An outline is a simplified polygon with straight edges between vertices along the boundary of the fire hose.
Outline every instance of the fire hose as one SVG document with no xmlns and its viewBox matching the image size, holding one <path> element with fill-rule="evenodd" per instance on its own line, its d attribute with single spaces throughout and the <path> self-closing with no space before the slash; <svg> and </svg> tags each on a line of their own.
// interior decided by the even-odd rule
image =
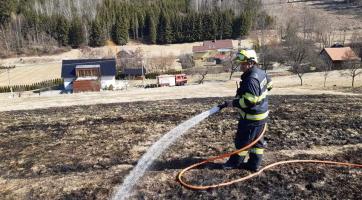
<svg viewBox="0 0 362 200">
<path fill-rule="evenodd" d="M 358 164 L 343 162 L 339 162 L 323 160 L 293 160 L 281 161 L 270 164 L 262 168 L 258 171 L 241 178 L 229 181 L 211 185 L 193 185 L 188 183 L 183 179 L 183 175 L 188 171 L 206 163 L 209 163 L 213 161 L 229 157 L 234 154 L 237 154 L 250 148 L 260 140 L 263 136 L 266 130 L 266 124 L 262 131 L 259 135 L 254 141 L 242 148 L 238 150 L 207 159 L 203 161 L 189 166 L 189 167 L 185 168 L 177 175 L 177 179 L 180 183 L 180 184 L 189 189 L 198 190 L 205 190 L 230 185 L 235 183 L 244 181 L 256 176 L 260 175 L 263 171 L 276 166 L 284 164 L 293 163 L 312 163 L 332 165 L 342 166 L 346 166 L 354 168 L 362 168 L 362 164 Z"/>
</svg>

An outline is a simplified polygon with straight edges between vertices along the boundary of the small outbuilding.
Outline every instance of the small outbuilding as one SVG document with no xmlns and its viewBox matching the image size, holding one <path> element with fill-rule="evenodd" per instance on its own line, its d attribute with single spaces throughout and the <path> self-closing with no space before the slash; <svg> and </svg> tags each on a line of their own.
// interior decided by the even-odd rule
<svg viewBox="0 0 362 200">
<path fill-rule="evenodd" d="M 359 61 L 360 59 L 350 47 L 342 47 L 337 46 L 329 48 L 325 48 L 321 51 L 320 55 L 324 61 L 325 62 L 330 65 L 331 65 L 332 69 L 342 69 L 344 64 L 347 62 L 354 61 Z"/>
<path fill-rule="evenodd" d="M 81 60 L 62 60 L 62 69 L 61 76 L 64 81 L 64 89 L 67 91 L 79 92 L 94 91 L 99 91 L 104 88 L 115 87 L 116 65 L 116 59 L 83 59 Z"/>
</svg>

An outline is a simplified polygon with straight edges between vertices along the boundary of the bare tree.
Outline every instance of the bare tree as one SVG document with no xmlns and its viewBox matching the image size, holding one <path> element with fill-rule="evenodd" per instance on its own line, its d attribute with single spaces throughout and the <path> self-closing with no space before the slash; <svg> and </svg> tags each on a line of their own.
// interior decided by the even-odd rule
<svg viewBox="0 0 362 200">
<path fill-rule="evenodd" d="M 223 61 L 222 63 L 223 67 L 223 71 L 230 72 L 229 79 L 230 81 L 232 77 L 232 76 L 235 72 L 239 70 L 239 65 L 237 63 L 233 62 L 233 57 L 230 57 L 230 58 Z"/>
<path fill-rule="evenodd" d="M 185 74 L 186 73 L 190 75 L 194 75 L 198 77 L 197 83 L 199 84 L 203 84 L 204 81 L 206 77 L 209 72 L 209 68 L 207 67 L 196 67 L 192 68 L 185 70 Z"/>
<path fill-rule="evenodd" d="M 354 32 L 353 33 L 351 39 L 351 43 L 350 45 L 353 50 L 357 55 L 358 56 L 361 58 L 362 58 L 362 33 L 356 31 Z"/>
<path fill-rule="evenodd" d="M 184 55 L 180 55 L 179 58 L 179 62 L 180 62 L 183 69 L 186 69 L 195 67 L 195 63 L 191 54 L 182 54 Z"/>
<path fill-rule="evenodd" d="M 296 19 L 293 19 L 287 24 L 285 46 L 286 55 L 288 59 L 289 62 L 291 63 L 292 69 L 291 69 L 293 73 L 297 74 L 300 80 L 300 84 L 303 85 L 303 80 L 302 78 L 305 72 L 309 71 L 309 64 L 305 63 L 312 52 L 311 49 L 314 47 L 312 41 L 306 39 L 302 39 L 298 37 L 298 25 L 294 20 Z"/>
<path fill-rule="evenodd" d="M 352 78 L 351 86 L 354 88 L 355 78 L 360 75 L 362 74 L 362 62 L 360 58 L 357 58 L 353 51 L 351 52 L 346 52 L 345 59 L 346 60 L 347 60 L 344 65 L 347 70 L 346 71 L 342 71 L 341 74 L 344 76 L 348 76 Z"/>
</svg>

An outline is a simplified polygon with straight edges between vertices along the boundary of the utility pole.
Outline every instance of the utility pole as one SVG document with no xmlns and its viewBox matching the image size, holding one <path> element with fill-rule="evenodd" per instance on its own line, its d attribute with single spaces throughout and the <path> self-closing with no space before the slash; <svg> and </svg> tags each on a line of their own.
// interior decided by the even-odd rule
<svg viewBox="0 0 362 200">
<path fill-rule="evenodd" d="M 8 76 L 8 86 L 10 89 L 12 97 L 13 95 L 13 88 L 11 87 L 10 76 L 10 70 L 15 68 L 15 65 L 11 66 L 1 66 L 0 64 L 0 70 L 7 70 Z"/>
</svg>

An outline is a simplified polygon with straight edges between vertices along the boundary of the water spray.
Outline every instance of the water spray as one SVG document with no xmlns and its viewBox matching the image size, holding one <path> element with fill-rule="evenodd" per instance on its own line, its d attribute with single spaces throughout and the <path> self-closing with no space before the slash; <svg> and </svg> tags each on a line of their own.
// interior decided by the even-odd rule
<svg viewBox="0 0 362 200">
<path fill-rule="evenodd" d="M 122 185 L 116 187 L 115 192 L 111 200 L 121 200 L 125 199 L 130 196 L 130 192 L 134 186 L 152 164 L 162 153 L 165 150 L 181 136 L 185 133 L 191 128 L 199 123 L 208 117 L 220 111 L 219 107 L 215 106 L 209 110 L 202 113 L 182 123 L 167 133 L 151 146 L 147 151 L 141 158 L 136 165 L 129 174 L 124 180 Z"/>
</svg>

